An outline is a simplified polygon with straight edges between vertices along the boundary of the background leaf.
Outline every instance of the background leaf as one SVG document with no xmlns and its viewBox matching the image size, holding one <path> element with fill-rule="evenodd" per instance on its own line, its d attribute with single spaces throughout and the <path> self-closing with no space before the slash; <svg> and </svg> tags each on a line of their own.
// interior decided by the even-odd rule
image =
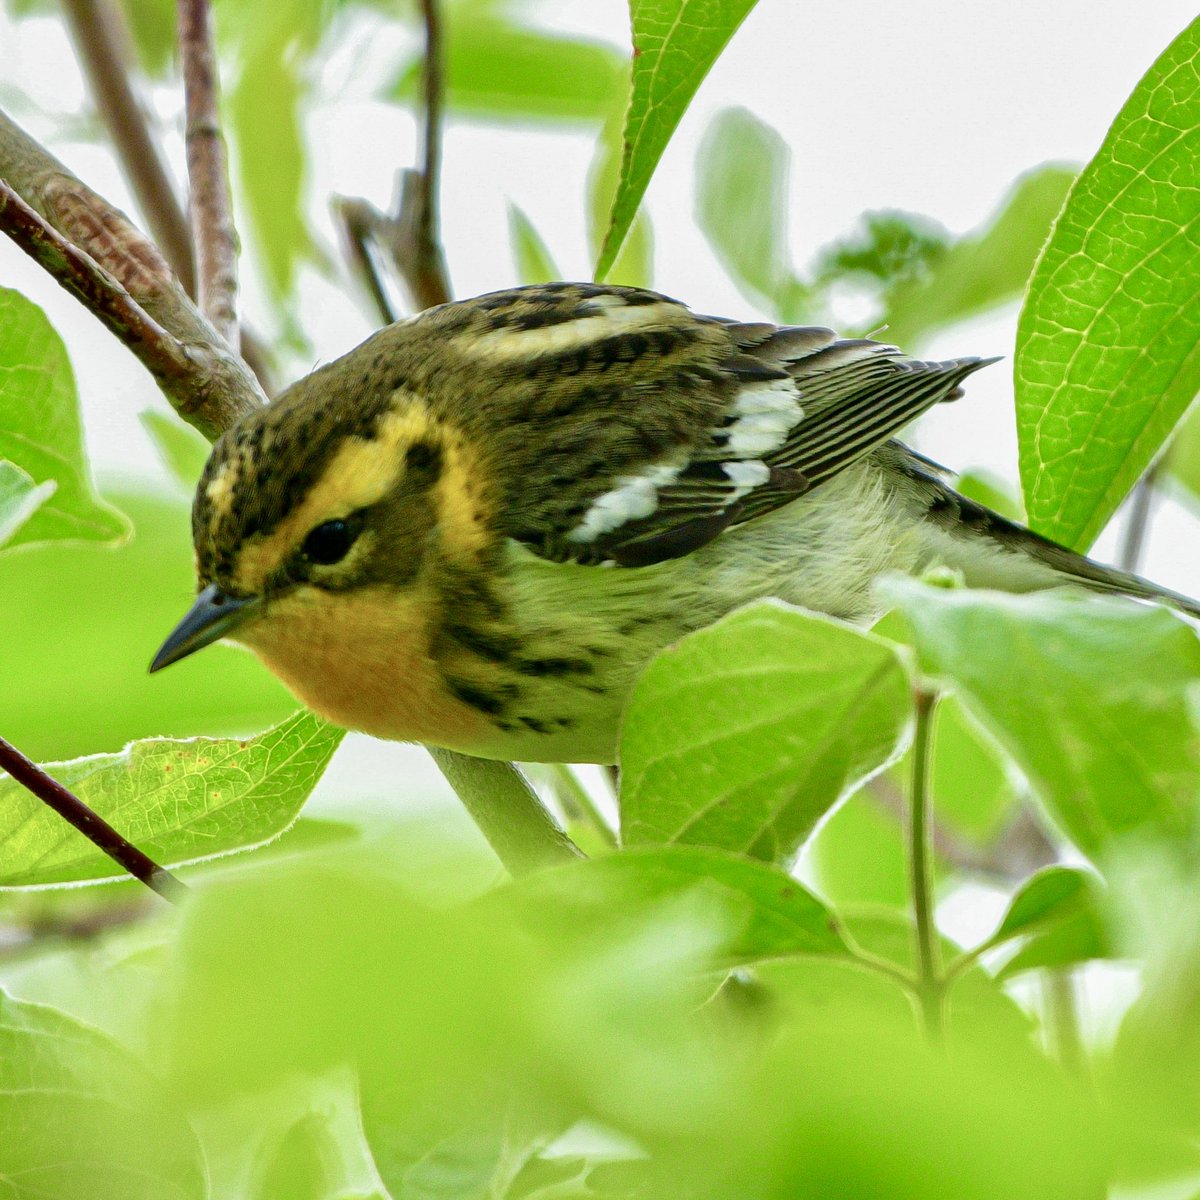
<svg viewBox="0 0 1200 1200">
<path fill-rule="evenodd" d="M 545 243 L 523 210 L 511 202 L 508 209 L 510 238 L 513 246 L 518 279 L 521 284 L 534 284 L 561 279 L 562 276 Z"/>
<path fill-rule="evenodd" d="M 597 280 L 608 277 L 661 155 L 696 91 L 726 44 L 753 7 L 756 0 L 630 0 L 634 54 L 630 101 L 623 134 L 624 149 L 618 181 L 595 271 Z"/>
<path fill-rule="evenodd" d="M 809 303 L 808 291 L 791 270 L 788 237 L 788 172 L 791 154 L 781 136 L 749 111 L 733 107 L 715 116 L 696 155 L 696 220 L 725 270 L 751 302 L 771 313 L 776 320 L 787 324 L 800 319 L 803 306 Z"/>
<path fill-rule="evenodd" d="M 154 739 L 135 743 L 119 753 L 46 766 L 49 773 L 152 858 L 164 864 L 199 860 L 266 842 L 290 826 L 342 738 L 342 731 L 303 711 L 254 738 L 243 740 L 196 739 L 189 741 Z M 119 867 L 40 800 L 6 776 L 0 775 L 0 886 L 25 886 L 122 877 Z"/>
<path fill-rule="evenodd" d="M 1200 642 L 1192 629 L 1166 610 L 1062 592 L 1018 595 L 938 588 L 892 576 L 886 592 L 909 619 L 923 670 L 950 681 L 973 711 L 1022 767 L 1056 820 L 1088 855 L 1102 855 L 1115 840 L 1142 829 L 1184 838 L 1195 828 L 1196 764 L 1200 759 L 1200 738 L 1189 705 L 1189 691 L 1200 678 Z"/>
<path fill-rule="evenodd" d="M 1188 27 L 1151 67 L 1114 121 L 1101 148 L 1076 181 L 1033 276 L 1019 323 L 1015 371 L 1021 476 L 1031 523 L 1039 532 L 1075 548 L 1089 546 L 1200 390 L 1200 194 L 1194 184 L 1200 155 L 1200 19 Z"/>
<path fill-rule="evenodd" d="M 772 601 L 744 608 L 660 654 L 640 677 L 625 715 L 620 747 L 622 836 L 626 844 L 673 842 L 711 845 L 779 861 L 789 858 L 832 805 L 890 759 L 906 734 L 911 706 L 908 677 L 892 645 L 852 628 Z"/>
<path fill-rule="evenodd" d="M 613 111 L 623 86 L 626 67 L 620 55 L 604 44 L 548 34 L 520 21 L 520 13 L 507 13 L 489 4 L 460 2 L 446 5 L 445 68 L 446 103 L 453 112 L 489 119 L 601 121 Z M 394 98 L 410 104 L 418 98 L 423 66 L 418 56 L 407 64 L 390 91 Z"/>
<path fill-rule="evenodd" d="M 57 484 L 53 479 L 39 485 L 22 469 L 7 461 L 0 459 L 0 548 L 10 541 L 17 531 L 56 490 Z"/>
<path fill-rule="evenodd" d="M 880 322 L 887 325 L 886 339 L 911 350 L 937 329 L 988 310 L 1021 294 L 1077 172 L 1069 167 L 1048 164 L 1020 176 L 994 216 L 979 230 L 953 242 L 930 261 L 927 269 L 889 289 Z"/>
<path fill-rule="evenodd" d="M 125 536 L 129 528 L 119 513 L 96 496 L 88 479 L 74 378 L 63 343 L 41 310 L 14 290 L 0 288 L 0 458 L 18 467 L 38 485 L 53 481 L 55 488 L 11 535 L 9 546 L 54 540 L 113 542 Z"/>
<path fill-rule="evenodd" d="M 6 1200 L 200 1200 L 208 1195 L 200 1146 L 178 1107 L 133 1056 L 104 1035 L 54 1009 L 18 1001 L 0 992 L 0 1175 Z"/>
</svg>

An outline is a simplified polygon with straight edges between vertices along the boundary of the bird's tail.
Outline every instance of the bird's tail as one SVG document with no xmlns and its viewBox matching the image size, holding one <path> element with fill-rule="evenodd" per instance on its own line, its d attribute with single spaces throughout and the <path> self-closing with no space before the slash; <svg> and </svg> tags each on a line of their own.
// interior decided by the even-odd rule
<svg viewBox="0 0 1200 1200">
<path fill-rule="evenodd" d="M 928 516 L 949 535 L 977 547 L 982 537 L 1003 553 L 988 555 L 989 563 L 972 562 L 970 553 L 950 556 L 958 560 L 951 565 L 961 566 L 970 583 L 1016 590 L 1034 590 L 1041 587 L 1072 583 L 1097 592 L 1162 602 L 1191 616 L 1200 618 L 1200 601 L 1162 587 L 1132 573 L 1094 561 L 1005 518 L 937 481 Z M 1041 567 L 1041 579 L 1020 569 L 1025 565 Z"/>
</svg>

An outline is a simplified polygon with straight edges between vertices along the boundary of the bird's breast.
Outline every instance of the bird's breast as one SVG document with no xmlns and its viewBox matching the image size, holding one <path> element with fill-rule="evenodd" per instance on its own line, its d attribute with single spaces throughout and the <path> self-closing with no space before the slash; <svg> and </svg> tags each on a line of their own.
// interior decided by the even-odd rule
<svg viewBox="0 0 1200 1200">
<path fill-rule="evenodd" d="M 429 611 L 418 593 L 380 587 L 340 593 L 305 587 L 270 603 L 262 616 L 237 634 L 306 706 L 337 724 L 391 740 L 429 742 L 468 750 L 491 732 L 486 717 L 451 694 L 430 651 Z"/>
</svg>

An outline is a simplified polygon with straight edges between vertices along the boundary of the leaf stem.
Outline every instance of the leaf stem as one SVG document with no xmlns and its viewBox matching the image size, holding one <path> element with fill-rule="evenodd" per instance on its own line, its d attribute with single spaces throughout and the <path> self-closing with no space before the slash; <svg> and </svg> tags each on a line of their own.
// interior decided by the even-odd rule
<svg viewBox="0 0 1200 1200">
<path fill-rule="evenodd" d="M 180 880 L 131 843 L 77 797 L 6 740 L 0 737 L 0 768 L 67 821 L 124 870 L 171 903 L 177 903 L 188 889 Z"/>
<path fill-rule="evenodd" d="M 583 855 L 557 825 L 526 780 L 512 763 L 481 759 L 431 746 L 427 749 L 482 833 L 510 874 L 517 876 L 542 867 L 557 865 Z"/>
<path fill-rule="evenodd" d="M 190 208 L 199 304 L 202 312 L 231 347 L 238 346 L 237 289 L 237 236 L 232 216 L 226 148 L 219 115 L 217 68 L 209 0 L 178 0 L 178 35 L 185 87 L 186 149 L 190 190 Z"/>
<path fill-rule="evenodd" d="M 944 1035 L 944 1001 L 945 980 L 942 975 L 934 910 L 932 865 L 930 773 L 934 709 L 938 699 L 937 691 L 918 682 L 915 693 L 915 733 L 912 754 L 912 779 L 909 809 L 908 847 L 910 892 L 913 906 L 917 968 L 917 995 L 924 1028 L 931 1041 L 940 1042 Z"/>
<path fill-rule="evenodd" d="M 1138 569 L 1149 525 L 1158 480 L 1164 468 L 1169 453 L 1169 449 L 1153 462 L 1137 483 L 1132 494 L 1128 515 L 1123 528 L 1116 564 L 1123 570 L 1135 573 Z"/>
<path fill-rule="evenodd" d="M 564 803 L 569 803 L 576 811 L 580 820 L 587 825 L 608 849 L 617 849 L 617 836 L 598 808 L 592 796 L 572 769 L 565 764 L 551 764 L 552 774 Z"/>
</svg>

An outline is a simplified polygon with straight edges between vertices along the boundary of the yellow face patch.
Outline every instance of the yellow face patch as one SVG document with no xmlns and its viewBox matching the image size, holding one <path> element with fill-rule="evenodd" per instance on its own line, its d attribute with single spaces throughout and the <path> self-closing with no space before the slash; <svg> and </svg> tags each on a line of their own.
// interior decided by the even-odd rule
<svg viewBox="0 0 1200 1200">
<path fill-rule="evenodd" d="M 237 558 L 234 575 L 237 587 L 253 595 L 261 591 L 264 580 L 288 557 L 311 529 L 324 521 L 342 518 L 357 510 L 375 504 L 399 484 L 405 470 L 405 448 L 431 434 L 433 424 L 424 403 L 410 394 L 397 393 L 398 408 L 381 416 L 373 438 L 347 437 L 303 500 L 271 532 L 248 539 Z"/>
</svg>

